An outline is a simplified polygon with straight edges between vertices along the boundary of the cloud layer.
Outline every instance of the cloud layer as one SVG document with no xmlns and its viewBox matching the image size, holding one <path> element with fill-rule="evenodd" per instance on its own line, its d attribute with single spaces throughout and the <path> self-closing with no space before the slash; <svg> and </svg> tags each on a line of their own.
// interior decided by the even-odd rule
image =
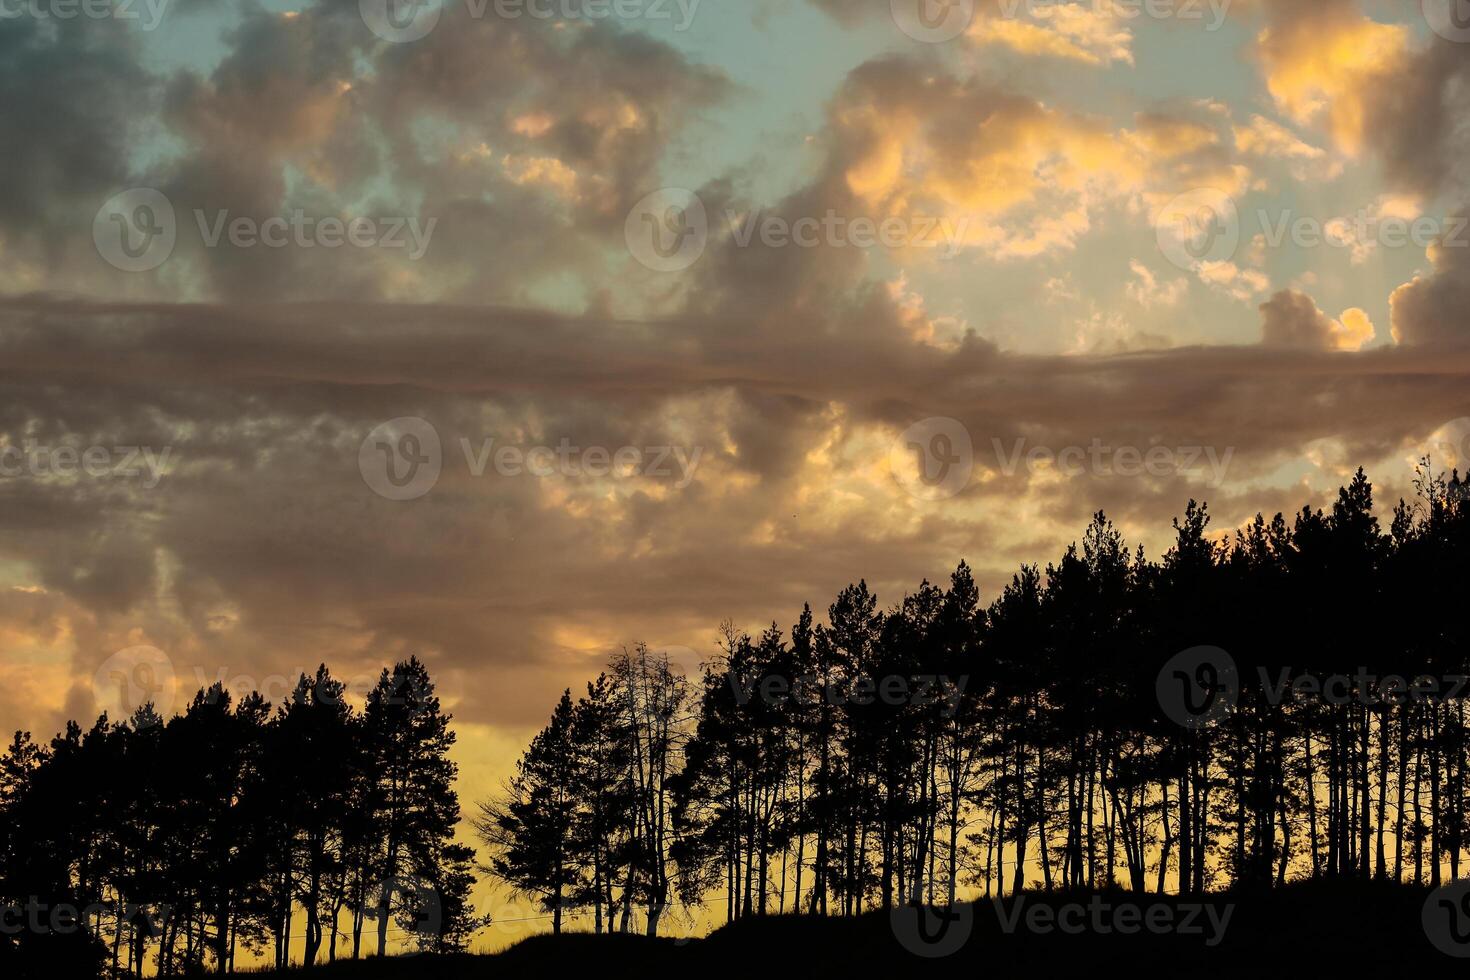
<svg viewBox="0 0 1470 980">
<path fill-rule="evenodd" d="M 1268 244 L 1251 224 L 1255 210 L 1339 216 L 1363 207 L 1412 219 L 1463 214 L 1465 46 L 1348 1 L 1236 4 L 1218 34 L 1069 7 L 1011 18 L 990 3 L 951 45 L 922 45 L 896 27 L 890 4 L 823 3 L 697 22 L 687 38 L 615 21 L 477 18 L 455 5 L 422 41 L 394 45 L 372 34 L 353 3 L 318 3 L 292 13 L 197 4 L 172 13 L 218 49 L 193 63 L 113 23 L 6 21 L 0 45 L 0 451 L 0 562 L 0 722 L 45 731 L 95 710 L 92 675 L 112 651 L 146 642 L 168 652 L 184 682 L 288 676 L 324 660 L 361 675 L 411 651 L 428 659 L 454 711 L 483 735 L 470 771 L 487 782 L 504 762 L 485 745 L 540 721 L 556 692 L 593 674 L 614 647 L 635 641 L 704 651 L 722 618 L 756 628 L 865 575 L 886 601 L 968 558 L 989 598 L 1018 563 L 1050 560 L 1100 507 L 1155 553 L 1187 499 L 1208 497 L 1223 531 L 1255 515 L 1328 500 L 1345 473 L 1367 463 L 1385 500 L 1409 492 L 1410 462 L 1470 412 L 1470 257 L 1452 243 L 1347 254 Z M 210 245 L 210 229 L 289 216 L 434 223 L 420 258 L 393 248 Z M 177 216 L 177 244 L 157 269 L 128 273 L 107 262 L 94 220 L 106 200 L 133 186 L 161 191 Z M 697 193 L 710 222 L 699 260 L 672 274 L 642 265 L 627 240 L 630 209 L 667 185 Z M 438 440 L 439 477 L 427 494 L 396 502 L 373 490 L 374 433 L 393 419 L 422 419 Z M 1237 248 L 1177 255 L 1160 218 L 1201 192 L 1238 203 Z M 904 229 L 902 245 L 776 244 L 740 229 L 828 217 Z M 969 444 L 969 479 L 936 496 L 902 434 L 950 422 Z M 724 48 L 779 29 L 820 31 L 810 64 L 745 69 Z M 575 459 L 543 473 L 501 471 L 496 450 L 544 448 Z M 761 89 L 760 71 L 820 76 L 820 93 Z M 1192 209 L 1183 240 L 1208 247 L 1225 216 Z M 1186 79 L 1169 59 L 1191 44 L 1212 67 Z"/>
</svg>

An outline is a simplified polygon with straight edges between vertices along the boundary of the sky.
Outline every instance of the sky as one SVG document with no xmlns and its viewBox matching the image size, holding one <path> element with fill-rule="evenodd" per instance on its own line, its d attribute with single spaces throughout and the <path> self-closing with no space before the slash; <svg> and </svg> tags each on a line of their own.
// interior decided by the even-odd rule
<svg viewBox="0 0 1470 980">
<path fill-rule="evenodd" d="M 1445 470 L 1470 459 L 1469 3 L 1453 0 L 443 0 L 430 1 L 0 0 L 0 684 L 0 728 L 52 732 L 139 699 L 138 664 L 167 709 L 210 682 L 280 696 L 321 661 L 362 690 L 386 663 L 418 654 L 455 717 L 465 805 L 495 790 L 564 687 L 580 688 L 619 647 L 645 641 L 693 670 L 727 619 L 753 632 L 826 606 L 846 583 L 865 578 L 886 605 L 968 560 L 988 603 L 1021 563 L 1053 561 L 1099 509 L 1156 557 L 1189 499 L 1206 500 L 1220 535 L 1255 516 L 1327 504 L 1361 464 L 1383 509 L 1412 492 L 1413 463 L 1426 452 Z"/>
</svg>

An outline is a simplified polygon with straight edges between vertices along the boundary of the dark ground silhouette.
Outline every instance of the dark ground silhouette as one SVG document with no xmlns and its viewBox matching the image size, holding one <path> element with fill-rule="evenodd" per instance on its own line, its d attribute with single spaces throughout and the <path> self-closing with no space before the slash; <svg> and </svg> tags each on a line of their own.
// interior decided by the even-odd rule
<svg viewBox="0 0 1470 980">
<path fill-rule="evenodd" d="M 703 939 L 687 941 L 573 933 L 532 937 L 496 956 L 417 957 L 341 964 L 316 968 L 330 978 L 373 980 L 402 977 L 457 978 L 715 976 L 1023 976 L 1041 978 L 1081 975 L 1247 977 L 1310 976 L 1341 969 L 1352 975 L 1455 969 L 1459 962 L 1434 948 L 1422 930 L 1420 916 L 1428 890 L 1389 883 L 1341 882 L 1302 883 L 1260 894 L 1219 893 L 1195 900 L 1143 895 L 1141 904 L 1188 905 L 1200 900 L 1235 905 L 1222 941 L 1212 948 L 1201 935 L 1004 934 L 990 902 L 977 903 L 969 939 L 954 955 L 927 959 L 908 950 L 897 938 L 889 914 L 877 911 L 853 917 L 774 916 L 739 920 Z M 1094 894 L 1111 901 L 1131 901 L 1129 893 L 1078 893 L 1026 893 L 1027 904 L 1087 903 Z M 287 971 L 277 976 L 299 976 L 302 971 Z"/>
</svg>

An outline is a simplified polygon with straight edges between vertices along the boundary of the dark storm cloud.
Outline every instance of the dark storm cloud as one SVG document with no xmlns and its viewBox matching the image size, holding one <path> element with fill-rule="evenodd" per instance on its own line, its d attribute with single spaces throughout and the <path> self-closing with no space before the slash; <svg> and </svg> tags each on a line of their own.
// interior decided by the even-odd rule
<svg viewBox="0 0 1470 980">
<path fill-rule="evenodd" d="M 136 38 L 116 29 L 115 23 L 85 18 L 65 20 L 6 17 L 0 34 L 0 213 L 0 238 L 11 252 L 29 244 L 48 260 L 58 255 L 64 240 L 80 230 L 90 233 L 91 220 L 100 202 L 127 178 L 132 142 L 142 135 L 142 120 L 156 107 L 157 92 L 150 74 L 138 64 Z"/>
</svg>

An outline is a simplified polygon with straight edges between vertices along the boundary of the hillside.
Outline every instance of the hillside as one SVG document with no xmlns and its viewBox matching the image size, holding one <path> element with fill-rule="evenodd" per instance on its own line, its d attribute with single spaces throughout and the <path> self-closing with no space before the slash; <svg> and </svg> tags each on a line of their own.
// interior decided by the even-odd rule
<svg viewBox="0 0 1470 980">
<path fill-rule="evenodd" d="M 1148 897 L 1143 907 L 1162 906 L 1154 916 L 1174 915 L 1182 925 L 1193 917 L 1199 934 L 1100 934 L 1090 928 L 1080 934 L 1006 932 L 993 902 L 963 907 L 958 921 L 973 915 L 969 938 L 954 955 L 936 958 L 918 957 L 899 941 L 891 915 L 874 911 L 853 919 L 782 916 L 745 920 L 722 928 L 705 939 L 684 942 L 628 936 L 537 936 L 495 956 L 427 957 L 339 964 L 320 972 L 333 980 L 377 980 L 381 978 L 630 977 L 752 974 L 837 976 L 902 975 L 980 976 L 1018 970 L 1036 978 L 1083 972 L 1102 975 L 1155 974 L 1160 968 L 1175 976 L 1269 976 L 1339 967 L 1358 975 L 1371 971 L 1454 967 L 1454 960 L 1437 950 L 1425 935 L 1420 916 L 1429 890 L 1402 886 L 1342 882 L 1295 885 L 1269 894 L 1215 894 L 1206 901 L 1216 906 L 1216 924 L 1231 908 L 1221 940 L 1211 947 L 1212 920 L 1189 910 L 1197 902 Z M 1116 910 L 1130 898 L 1125 892 L 1025 895 L 1022 916 L 1043 920 L 1036 906 L 1057 910 L 1066 905 Z M 1008 918 L 1017 911 L 1009 899 L 1001 909 Z"/>
</svg>

